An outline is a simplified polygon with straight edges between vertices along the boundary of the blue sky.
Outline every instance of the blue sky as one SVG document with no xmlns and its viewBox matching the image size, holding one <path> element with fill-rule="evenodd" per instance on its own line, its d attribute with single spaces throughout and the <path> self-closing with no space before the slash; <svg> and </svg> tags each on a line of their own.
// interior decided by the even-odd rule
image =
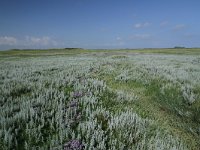
<svg viewBox="0 0 200 150">
<path fill-rule="evenodd" d="M 195 47 L 200 47 L 200 1 L 198 0 L 0 0 L 0 49 L 21 48 L 36 48 L 71 47 L 94 48 L 123 48 L 172 47 L 176 46 Z"/>
</svg>

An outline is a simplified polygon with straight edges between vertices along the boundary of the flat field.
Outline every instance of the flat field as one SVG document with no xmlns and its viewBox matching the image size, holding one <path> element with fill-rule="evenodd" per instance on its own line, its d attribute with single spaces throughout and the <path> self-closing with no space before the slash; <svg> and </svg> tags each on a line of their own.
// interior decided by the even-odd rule
<svg viewBox="0 0 200 150">
<path fill-rule="evenodd" d="M 173 149 L 183 150 L 185 149 L 198 150 L 200 146 L 200 49 L 146 49 L 132 50 L 128 49 L 120 50 L 96 50 L 74 49 L 53 49 L 49 50 L 18 50 L 4 51 L 0 52 L 0 149 L 14 149 L 18 150 L 27 149 L 63 149 L 68 150 L 72 149 L 101 150 L 127 150 L 132 149 L 143 150 L 164 150 Z"/>
</svg>

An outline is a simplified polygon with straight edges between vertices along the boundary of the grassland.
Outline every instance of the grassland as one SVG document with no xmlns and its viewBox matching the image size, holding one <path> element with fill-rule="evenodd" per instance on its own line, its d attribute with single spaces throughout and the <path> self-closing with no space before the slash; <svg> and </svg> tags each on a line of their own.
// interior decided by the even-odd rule
<svg viewBox="0 0 200 150">
<path fill-rule="evenodd" d="M 74 49 L 52 49 L 50 50 L 18 50 L 4 51 L 0 52 L 0 139 L 0 149 L 103 149 L 108 149 L 112 150 L 117 149 L 158 149 L 176 149 L 181 150 L 185 149 L 198 150 L 200 145 L 200 49 L 147 49 L 131 50 L 127 49 L 121 50 L 96 50 Z"/>
</svg>

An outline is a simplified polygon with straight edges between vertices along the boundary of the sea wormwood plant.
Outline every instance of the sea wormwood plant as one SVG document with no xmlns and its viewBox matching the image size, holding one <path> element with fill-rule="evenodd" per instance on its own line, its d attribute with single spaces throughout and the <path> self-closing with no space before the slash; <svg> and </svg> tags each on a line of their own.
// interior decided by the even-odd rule
<svg viewBox="0 0 200 150">
<path fill-rule="evenodd" d="M 199 82 L 198 71 L 192 74 L 196 77 L 192 81 L 186 67 L 191 67 L 198 70 L 197 64 L 190 64 L 195 57 L 190 57 L 188 66 L 179 70 L 174 69 L 174 65 L 171 60 L 173 59 L 178 60 L 181 64 L 183 59 L 176 56 L 171 57 L 158 55 L 139 55 L 126 57 L 122 59 L 99 58 L 92 56 L 80 56 L 76 57 L 67 57 L 59 56 L 44 58 L 32 58 L 27 63 L 27 59 L 7 60 L 6 67 L 0 63 L 0 70 L 1 78 L 0 87 L 0 114 L 1 118 L 0 123 L 0 136 L 1 140 L 0 145 L 0 149 L 61 149 L 65 148 L 96 149 L 181 149 L 187 149 L 187 146 L 177 137 L 157 126 L 156 121 L 142 118 L 133 110 L 128 107 L 121 109 L 113 109 L 112 104 L 117 104 L 118 107 L 123 107 L 120 101 L 125 101 L 132 102 L 130 95 L 109 88 L 105 81 L 98 79 L 99 70 L 102 69 L 104 74 L 112 72 L 116 78 L 113 80 L 123 82 L 136 81 L 147 87 L 153 79 L 160 77 L 178 85 L 178 87 L 183 80 L 186 87 L 186 81 L 190 83 L 193 88 L 198 80 Z M 109 106 L 104 100 L 111 102 Z"/>
</svg>

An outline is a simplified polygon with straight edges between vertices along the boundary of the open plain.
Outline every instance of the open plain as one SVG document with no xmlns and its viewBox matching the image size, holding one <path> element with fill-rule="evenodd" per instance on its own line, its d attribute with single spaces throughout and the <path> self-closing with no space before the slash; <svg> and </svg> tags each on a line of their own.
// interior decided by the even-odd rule
<svg viewBox="0 0 200 150">
<path fill-rule="evenodd" d="M 4 51 L 0 52 L 0 149 L 74 149 L 159 149 L 198 149 L 200 145 L 200 53 L 200 49 L 150 49 L 128 50 L 96 50 L 74 49 L 61 49 L 55 50 L 18 50 Z"/>
</svg>

